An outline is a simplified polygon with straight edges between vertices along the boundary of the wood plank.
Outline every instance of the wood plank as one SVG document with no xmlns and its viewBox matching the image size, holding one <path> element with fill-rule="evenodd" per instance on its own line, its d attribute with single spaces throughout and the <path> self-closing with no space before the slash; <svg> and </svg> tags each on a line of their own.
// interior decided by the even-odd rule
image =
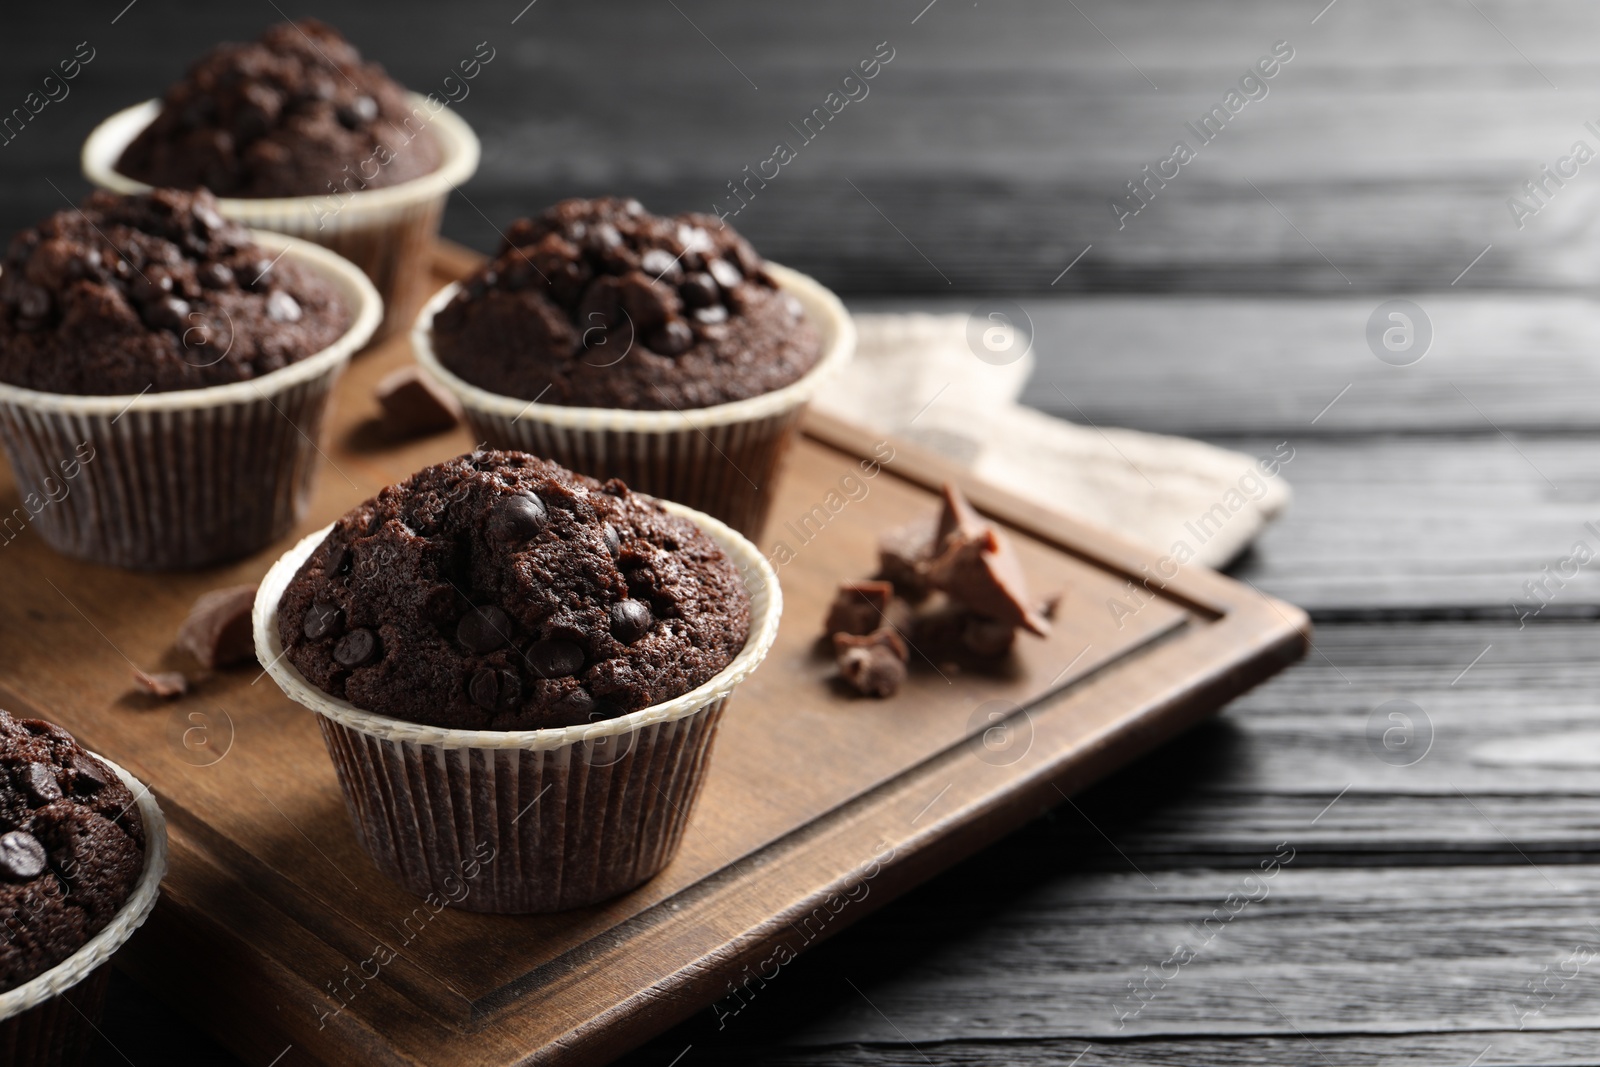
<svg viewBox="0 0 1600 1067">
<path fill-rule="evenodd" d="M 1488 243 L 1496 246 L 1461 283 L 1472 287 L 1592 286 L 1600 267 L 1587 252 L 1597 202 L 1592 177 L 1581 172 L 1521 231 L 1504 205 L 1515 185 L 1570 150 L 1600 79 L 1583 48 L 1600 21 L 1585 4 L 1483 0 L 1480 13 L 1443 0 L 1407 4 L 1404 14 L 1347 2 L 1311 24 L 1321 4 L 1166 0 L 1129 10 L 1103 0 L 1073 8 L 1038 0 L 1008 6 L 1004 19 L 971 5 L 906 2 L 868 10 L 836 0 L 799 9 L 699 0 L 682 11 L 638 1 L 618 10 L 537 5 L 516 23 L 497 6 L 364 8 L 345 0 L 318 9 L 406 83 L 429 91 L 484 39 L 498 50 L 459 108 L 487 141 L 482 172 L 450 209 L 447 233 L 485 249 L 508 220 L 564 195 L 629 192 L 660 210 L 707 209 L 747 164 L 753 167 L 881 40 L 897 49 L 893 63 L 736 220 L 767 254 L 847 291 L 1043 292 L 1086 243 L 1096 247 L 1055 289 L 1375 292 L 1448 284 Z M 54 185 L 77 196 L 76 149 L 94 122 L 116 108 L 157 93 L 211 42 L 255 36 L 272 13 L 220 7 L 171 20 L 137 9 L 92 34 L 98 55 L 61 103 L 49 105 L 5 150 L 12 183 L 0 216 L 6 234 L 62 206 Z M 1107 204 L 1280 38 L 1292 42 L 1297 56 L 1148 209 L 1117 230 Z M 15 107 L 91 29 L 50 8 L 20 12 L 0 51 L 0 99 Z"/>
</svg>

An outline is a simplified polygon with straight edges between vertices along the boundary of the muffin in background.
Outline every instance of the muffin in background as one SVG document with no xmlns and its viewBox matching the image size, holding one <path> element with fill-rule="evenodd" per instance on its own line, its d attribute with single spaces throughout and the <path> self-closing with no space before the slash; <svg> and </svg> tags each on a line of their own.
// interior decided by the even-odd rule
<svg viewBox="0 0 1600 1067">
<path fill-rule="evenodd" d="M 359 270 L 321 249 L 278 235 L 254 233 L 220 215 L 211 193 L 161 190 L 129 197 L 100 192 L 12 238 L 0 274 L 0 429 L 24 503 L 2 522 L 9 541 L 33 524 L 58 551 L 92 561 L 139 568 L 195 567 L 248 554 L 287 532 L 308 500 L 317 437 L 330 388 L 352 352 L 367 340 L 382 313 L 377 295 Z"/>
<path fill-rule="evenodd" d="M 361 160 L 385 161 L 359 176 L 368 190 L 393 186 L 438 170 L 442 153 L 432 134 L 412 116 L 412 105 L 404 90 L 377 64 L 368 61 L 333 28 L 315 19 L 271 26 L 257 42 L 220 44 L 196 62 L 163 96 L 160 114 L 129 143 L 115 164 L 118 172 L 152 186 L 205 187 L 220 197 L 271 198 L 324 195 L 339 188 Z"/>
<path fill-rule="evenodd" d="M 142 193 L 155 186 L 208 188 L 219 196 L 218 211 L 252 227 L 275 230 L 323 244 L 360 266 L 376 284 L 390 312 L 379 337 L 409 322 L 421 298 L 446 196 L 476 170 L 479 149 L 470 128 L 438 96 L 409 94 L 374 63 L 367 61 L 333 28 L 313 19 L 273 26 L 256 42 L 221 44 L 202 57 L 160 99 L 123 110 L 102 122 L 83 146 L 84 175 L 103 188 L 124 193 Z M 481 50 L 461 62 L 475 71 L 494 56 Z"/>
<path fill-rule="evenodd" d="M 384 490 L 281 558 L 259 587 L 255 616 L 257 654 L 286 694 L 316 712 L 364 847 L 384 873 L 413 892 L 474 911 L 547 911 L 590 904 L 633 888 L 655 874 L 674 853 L 700 787 L 727 695 L 761 661 L 775 636 L 781 603 L 774 573 L 753 545 L 714 519 L 521 453 L 483 450 L 434 466 Z"/>
<path fill-rule="evenodd" d="M 744 239 L 712 215 L 653 216 L 634 199 L 564 200 L 539 216 L 513 222 L 496 257 L 459 285 L 442 292 L 425 309 L 412 336 L 420 363 L 460 397 L 475 433 L 492 446 L 525 449 L 599 478 L 619 477 L 637 489 L 707 511 L 748 534 L 758 534 L 771 501 L 773 481 L 805 405 L 823 376 L 850 356 L 854 333 L 839 301 L 807 277 L 764 262 Z"/>
</svg>

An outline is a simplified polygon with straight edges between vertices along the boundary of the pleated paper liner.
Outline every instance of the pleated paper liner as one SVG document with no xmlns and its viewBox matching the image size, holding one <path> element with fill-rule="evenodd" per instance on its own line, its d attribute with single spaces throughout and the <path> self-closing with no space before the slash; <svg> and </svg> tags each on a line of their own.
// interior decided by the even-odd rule
<svg viewBox="0 0 1600 1067">
<path fill-rule="evenodd" d="M 288 234 L 329 248 L 361 268 L 376 286 L 387 312 L 372 339 L 377 341 L 408 327 L 425 293 L 432 250 L 448 194 L 475 173 L 480 155 L 479 142 L 470 127 L 447 105 L 433 111 L 425 95 L 410 93 L 409 97 L 420 124 L 440 147 L 441 165 L 433 172 L 390 187 L 353 191 L 332 188 L 324 195 L 272 198 L 219 198 L 219 212 L 251 227 Z M 96 186 L 123 194 L 148 192 L 152 186 L 120 174 L 115 167 L 126 147 L 160 113 L 161 101 L 153 99 L 113 114 L 92 131 L 81 152 L 83 174 Z"/>
<path fill-rule="evenodd" d="M 46 393 L 0 383 L 0 431 L 23 497 L 21 508 L 0 517 L 0 537 L 10 540 L 32 524 L 52 547 L 66 555 L 98 563 L 141 569 L 196 568 L 250 554 L 286 534 L 305 511 L 318 456 L 317 445 L 329 394 L 352 354 L 367 342 L 381 317 L 381 301 L 368 279 L 356 267 L 320 247 L 275 233 L 256 231 L 252 236 L 267 251 L 279 251 L 338 286 L 353 316 L 349 329 L 329 348 L 257 379 L 204 388 L 127 396 L 82 396 Z"/>
<path fill-rule="evenodd" d="M 599 479 L 620 478 L 636 491 L 679 502 L 720 519 L 747 536 L 758 538 L 770 507 L 781 461 L 794 440 L 805 407 L 827 377 L 850 360 L 856 347 L 854 326 L 839 299 L 812 278 L 770 262 L 766 268 L 783 290 L 797 298 L 822 341 L 822 355 L 812 370 L 786 387 L 755 397 L 705 408 L 682 410 L 632 410 L 574 407 L 535 403 L 491 393 L 459 378 L 440 363 L 431 343 L 431 320 L 453 297 L 459 286 L 446 286 L 425 305 L 412 332 L 412 347 L 421 366 L 460 399 L 475 438 L 493 447 L 525 451 Z"/>
<path fill-rule="evenodd" d="M 167 864 L 167 839 L 164 817 L 152 794 L 145 786 L 118 765 L 100 755 L 99 759 L 113 770 L 134 795 L 145 831 L 145 858 L 140 877 L 128 899 L 110 923 L 63 962 L 0 996 L 0 1062 L 9 1067 L 68 1067 L 81 1061 L 90 1047 L 103 1005 L 109 973 L 106 963 L 147 918 L 155 904 Z"/>
<path fill-rule="evenodd" d="M 743 649 L 723 671 L 687 694 L 630 714 L 581 726 L 524 731 L 469 731 L 422 726 L 365 711 L 316 689 L 285 657 L 278 632 L 278 604 L 293 575 L 326 536 L 327 528 L 305 538 L 274 565 L 260 585 L 253 615 L 257 656 L 287 695 L 316 713 L 362 845 L 382 872 L 415 895 L 468 910 L 507 913 L 545 912 L 584 906 L 627 892 L 661 871 L 676 851 L 701 788 L 726 699 L 765 657 L 776 635 L 782 602 L 776 574 L 752 543 L 716 519 L 664 500 L 667 510 L 695 522 L 720 545 L 743 574 L 752 600 L 751 632 Z"/>
</svg>

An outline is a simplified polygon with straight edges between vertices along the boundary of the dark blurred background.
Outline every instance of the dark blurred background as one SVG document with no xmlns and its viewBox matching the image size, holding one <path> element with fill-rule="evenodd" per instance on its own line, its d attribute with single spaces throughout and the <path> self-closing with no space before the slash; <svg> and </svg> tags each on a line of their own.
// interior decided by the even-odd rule
<svg viewBox="0 0 1600 1067">
<path fill-rule="evenodd" d="M 97 55 L 70 89 L 0 151 L 0 229 L 10 233 L 52 210 L 86 190 L 75 163 L 84 134 L 111 111 L 157 94 L 217 40 L 250 38 L 281 17 L 314 14 L 332 23 L 411 89 L 432 91 L 484 40 L 497 52 L 457 108 L 483 138 L 483 168 L 452 202 L 444 228 L 454 239 L 487 250 L 499 225 L 565 196 L 629 192 L 656 211 L 707 210 L 746 165 L 753 166 L 884 40 L 896 58 L 733 222 L 770 257 L 810 272 L 843 293 L 1050 292 L 1126 289 L 1343 292 L 1446 284 L 1490 241 L 1500 246 L 1461 285 L 1578 285 L 1594 281 L 1597 265 L 1578 243 L 1594 217 L 1594 193 L 1575 184 L 1519 232 L 1503 203 L 1515 185 L 1583 133 L 1583 98 L 1600 80 L 1590 52 L 1599 20 L 1590 4 L 1343 0 L 1312 25 L 1327 0 L 970 0 L 768 3 L 727 0 L 499 0 L 211 4 L 148 0 L 85 3 L 9 5 L 0 37 L 0 113 L 8 112 L 84 39 Z M 1296 55 L 1218 139 L 1119 232 L 1108 204 L 1145 165 L 1169 156 L 1173 141 L 1281 39 Z M 1091 242 L 1094 249 L 1064 277 L 1059 273 Z"/>
</svg>

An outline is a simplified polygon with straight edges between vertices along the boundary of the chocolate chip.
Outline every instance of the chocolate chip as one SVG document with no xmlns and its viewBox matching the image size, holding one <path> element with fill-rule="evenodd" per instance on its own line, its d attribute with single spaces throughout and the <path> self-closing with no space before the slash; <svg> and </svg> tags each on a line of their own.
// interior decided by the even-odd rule
<svg viewBox="0 0 1600 1067">
<path fill-rule="evenodd" d="M 727 291 L 734 288 L 743 280 L 743 276 L 737 267 L 721 259 L 710 259 L 706 265 L 706 269 L 720 286 Z"/>
<path fill-rule="evenodd" d="M 651 350 L 661 355 L 678 356 L 694 344 L 694 336 L 692 330 L 682 319 L 673 318 L 650 335 L 647 344 Z"/>
<path fill-rule="evenodd" d="M 676 281 L 681 272 L 677 257 L 663 249 L 652 249 L 642 254 L 640 261 L 640 269 L 653 278 L 671 283 Z"/>
<path fill-rule="evenodd" d="M 538 534 L 547 521 L 547 510 L 542 500 L 532 492 L 504 497 L 496 503 L 491 514 L 488 528 L 491 536 L 500 541 L 515 544 L 526 542 Z"/>
<path fill-rule="evenodd" d="M 21 317 L 31 319 L 44 319 L 50 312 L 52 303 L 50 295 L 44 288 L 24 283 L 17 286 L 14 297 L 18 313 Z"/>
<path fill-rule="evenodd" d="M 350 551 L 347 545 L 341 544 L 334 544 L 330 549 L 323 567 L 323 576 L 332 578 L 346 572 L 350 559 Z"/>
<path fill-rule="evenodd" d="M 343 626 L 343 610 L 333 604 L 325 602 L 315 602 L 307 612 L 303 626 L 303 631 L 306 637 L 312 640 L 319 640 L 338 632 Z"/>
<path fill-rule="evenodd" d="M 456 631 L 457 640 L 473 654 L 487 654 L 506 646 L 512 635 L 512 624 L 507 614 L 497 606 L 486 605 L 472 608 L 461 620 Z"/>
<path fill-rule="evenodd" d="M 173 284 L 171 276 L 165 274 L 153 273 L 151 274 L 141 274 L 132 281 L 129 290 L 129 294 L 135 302 L 142 304 L 150 304 L 161 300 L 171 292 Z"/>
<path fill-rule="evenodd" d="M 269 318 L 275 321 L 284 322 L 298 322 L 302 315 L 302 311 L 298 302 L 284 290 L 273 290 L 266 301 L 266 308 Z"/>
<path fill-rule="evenodd" d="M 609 554 L 613 560 L 619 559 L 621 550 L 621 541 L 620 536 L 612 525 L 608 523 L 603 527 L 603 537 Z"/>
<path fill-rule="evenodd" d="M 653 625 L 653 616 L 648 605 L 643 601 L 635 599 L 626 599 L 613 604 L 610 610 L 610 625 L 613 636 L 625 644 L 630 644 L 646 634 Z"/>
<path fill-rule="evenodd" d="M 702 272 L 694 272 L 685 276 L 679 287 L 680 296 L 686 305 L 692 308 L 705 307 L 717 302 L 719 295 L 717 284 L 710 274 Z"/>
<path fill-rule="evenodd" d="M 177 644 L 207 668 L 227 667 L 252 661 L 255 657 L 251 615 L 257 586 L 246 584 L 209 591 L 198 598 L 178 631 Z"/>
<path fill-rule="evenodd" d="M 40 762 L 29 762 L 23 775 L 23 784 L 35 804 L 46 804 L 61 798 L 63 794 L 55 773 L 51 768 Z"/>
<path fill-rule="evenodd" d="M 187 317 L 190 311 L 189 303 L 177 297 L 168 295 L 141 306 L 141 317 L 145 323 L 155 329 L 164 329 L 175 332 L 181 332 L 188 326 Z"/>
<path fill-rule="evenodd" d="M 45 848 L 37 839 L 25 831 L 16 830 L 0 835 L 0 876 L 12 882 L 24 882 L 35 878 L 45 870 L 47 857 Z"/>
<path fill-rule="evenodd" d="M 714 305 L 697 309 L 692 313 L 697 322 L 706 325 L 713 325 L 725 322 L 728 317 L 727 309 L 720 305 Z"/>
<path fill-rule="evenodd" d="M 674 316 L 681 307 L 681 303 L 674 289 L 665 283 L 654 279 L 641 271 L 634 271 L 623 277 L 620 291 L 623 309 L 639 330 L 648 331 L 664 323 Z"/>
<path fill-rule="evenodd" d="M 258 292 L 270 285 L 274 261 L 267 258 L 260 258 L 249 264 L 240 277 L 245 279 L 244 284 L 246 288 Z"/>
<path fill-rule="evenodd" d="M 336 119 L 348 129 L 354 130 L 366 123 L 372 122 L 377 116 L 379 111 L 377 103 L 371 96 L 362 95 L 357 97 L 350 105 L 338 107 L 336 111 Z"/>
<path fill-rule="evenodd" d="M 235 277 L 231 269 L 222 263 L 211 262 L 202 266 L 197 273 L 201 284 L 206 288 L 216 290 L 229 289 L 235 285 Z"/>
<path fill-rule="evenodd" d="M 623 321 L 623 311 L 620 292 L 620 280 L 611 276 L 603 276 L 594 280 L 583 293 L 577 305 L 577 325 L 582 330 L 587 331 L 594 327 L 611 327 Z"/>
<path fill-rule="evenodd" d="M 508 670 L 497 670 L 485 668 L 474 673 L 469 681 L 468 694 L 473 703 L 488 712 L 507 712 L 515 709 L 520 704 L 522 689 L 520 679 L 516 673 Z"/>
<path fill-rule="evenodd" d="M 441 627 L 449 625 L 458 619 L 461 607 L 459 594 L 450 585 L 438 585 L 429 590 L 423 597 L 418 614 L 425 620 Z"/>
<path fill-rule="evenodd" d="M 587 690 L 579 686 L 561 696 L 551 707 L 551 711 L 558 714 L 563 718 L 570 718 L 576 721 L 584 721 L 595 706 L 595 700 Z"/>
<path fill-rule="evenodd" d="M 529 664 L 545 679 L 572 675 L 582 668 L 585 654 L 575 643 L 561 640 L 535 642 L 528 650 L 527 656 Z"/>
<path fill-rule="evenodd" d="M 334 661 L 347 668 L 356 668 L 369 664 L 379 657 L 379 643 L 377 637 L 372 631 L 365 629 L 355 629 L 343 636 L 335 646 L 333 653 Z"/>
</svg>

